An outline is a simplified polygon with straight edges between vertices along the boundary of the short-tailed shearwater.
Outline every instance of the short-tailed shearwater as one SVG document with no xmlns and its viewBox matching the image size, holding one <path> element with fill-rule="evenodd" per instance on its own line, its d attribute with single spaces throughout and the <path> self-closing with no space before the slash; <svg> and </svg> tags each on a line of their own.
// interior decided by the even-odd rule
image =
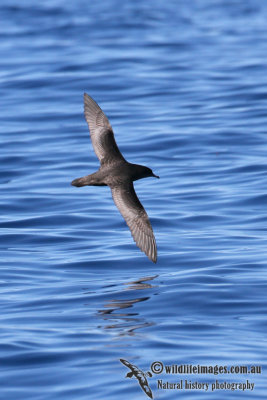
<svg viewBox="0 0 267 400">
<path fill-rule="evenodd" d="M 73 180 L 71 184 L 78 187 L 89 185 L 90 186 L 110 186 L 113 199 L 122 216 L 125 220 L 138 247 L 156 264 L 157 259 L 157 250 L 155 238 L 153 232 L 147 213 L 138 198 L 134 189 L 133 181 L 148 177 L 160 178 L 153 173 L 151 169 L 145 166 L 130 163 L 125 160 L 118 147 L 115 140 L 113 131 L 108 119 L 96 102 L 89 96 L 85 92 L 84 97 L 84 113 L 89 129 L 94 150 L 100 162 L 100 167 L 98 171 L 84 177 Z"/>
</svg>

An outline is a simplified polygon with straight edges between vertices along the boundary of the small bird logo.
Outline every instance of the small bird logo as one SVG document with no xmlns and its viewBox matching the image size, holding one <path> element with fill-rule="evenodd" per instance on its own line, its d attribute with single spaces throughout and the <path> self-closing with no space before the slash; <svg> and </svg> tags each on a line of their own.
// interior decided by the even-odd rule
<svg viewBox="0 0 267 400">
<path fill-rule="evenodd" d="M 137 379 L 140 386 L 149 398 L 153 399 L 153 395 L 151 390 L 148 384 L 146 377 L 152 377 L 152 373 L 148 371 L 146 373 L 141 370 L 136 366 L 132 364 L 126 360 L 120 358 L 120 362 L 130 369 L 131 371 L 126 374 L 125 378 L 132 378 L 133 376 Z"/>
</svg>

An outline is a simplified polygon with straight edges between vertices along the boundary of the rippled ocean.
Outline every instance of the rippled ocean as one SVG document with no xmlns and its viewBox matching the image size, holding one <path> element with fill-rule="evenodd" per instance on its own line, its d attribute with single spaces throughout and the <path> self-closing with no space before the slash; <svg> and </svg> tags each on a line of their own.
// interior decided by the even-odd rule
<svg viewBox="0 0 267 400">
<path fill-rule="evenodd" d="M 0 309 L 0 392 L 4 400 L 99 400 L 148 399 L 136 376 L 124 379 L 129 369 L 118 360 L 124 359 L 144 372 L 151 371 L 146 379 L 155 399 L 266 399 L 267 337 L 267 2 L 262 0 L 134 1 L 103 0 L 98 2 L 51 0 L 2 0 L 0 12 L 0 128 L 1 134 L 0 211 L 1 292 Z M 135 189 L 151 220 L 158 246 L 158 263 L 154 264 L 137 248 L 106 187 L 75 188 L 69 184 L 73 179 L 94 172 L 99 164 L 92 147 L 83 113 L 83 92 L 92 96 L 105 111 L 113 127 L 118 145 L 128 161 L 149 166 L 161 179 L 146 179 L 135 182 Z M 167 365 L 208 366 L 210 373 L 190 372 L 167 374 Z M 220 366 L 227 367 L 227 371 L 215 373 Z M 250 366 L 261 367 L 254 373 Z"/>
</svg>

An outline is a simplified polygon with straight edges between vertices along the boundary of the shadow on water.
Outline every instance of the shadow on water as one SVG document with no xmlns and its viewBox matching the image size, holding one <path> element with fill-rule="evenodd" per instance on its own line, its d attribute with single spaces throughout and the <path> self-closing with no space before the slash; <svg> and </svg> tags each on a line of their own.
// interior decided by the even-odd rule
<svg viewBox="0 0 267 400">
<path fill-rule="evenodd" d="M 107 330 L 113 330 L 117 336 L 134 336 L 137 330 L 155 325 L 153 321 L 148 321 L 145 317 L 140 315 L 140 310 L 137 312 L 132 311 L 126 312 L 127 309 L 133 308 L 136 304 L 147 301 L 152 297 L 149 296 L 130 298 L 130 294 L 134 291 L 152 289 L 158 286 L 147 283 L 153 280 L 159 276 L 157 275 L 150 277 L 142 277 L 134 281 L 124 283 L 125 287 L 124 294 L 127 290 L 127 299 L 112 299 L 104 304 L 105 309 L 98 310 L 98 315 L 105 321 L 105 325 L 99 325 L 99 328 Z"/>
</svg>

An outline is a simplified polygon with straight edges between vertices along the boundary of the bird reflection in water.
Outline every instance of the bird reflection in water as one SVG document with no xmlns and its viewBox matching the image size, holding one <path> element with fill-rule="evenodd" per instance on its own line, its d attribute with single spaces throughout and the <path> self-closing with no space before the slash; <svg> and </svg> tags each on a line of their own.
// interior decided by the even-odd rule
<svg viewBox="0 0 267 400">
<path fill-rule="evenodd" d="M 130 310 L 133 312 L 123 312 L 120 310 L 125 310 L 129 308 L 133 308 L 135 304 L 149 300 L 151 296 L 138 297 L 132 298 L 125 298 L 125 295 L 124 298 L 119 300 L 113 299 L 104 305 L 105 309 L 97 311 L 99 315 L 106 321 L 110 321 L 110 324 L 103 326 L 99 326 L 100 328 L 113 330 L 118 336 L 132 336 L 136 335 L 136 331 L 142 328 L 142 329 L 154 325 L 154 323 L 146 320 L 145 318 L 140 315 L 140 309 L 139 312 L 134 312 L 134 310 Z M 140 290 L 148 290 L 158 287 L 147 282 L 154 280 L 158 275 L 150 277 L 144 277 L 134 281 L 124 283 L 125 287 L 123 293 L 131 291 Z"/>
</svg>

